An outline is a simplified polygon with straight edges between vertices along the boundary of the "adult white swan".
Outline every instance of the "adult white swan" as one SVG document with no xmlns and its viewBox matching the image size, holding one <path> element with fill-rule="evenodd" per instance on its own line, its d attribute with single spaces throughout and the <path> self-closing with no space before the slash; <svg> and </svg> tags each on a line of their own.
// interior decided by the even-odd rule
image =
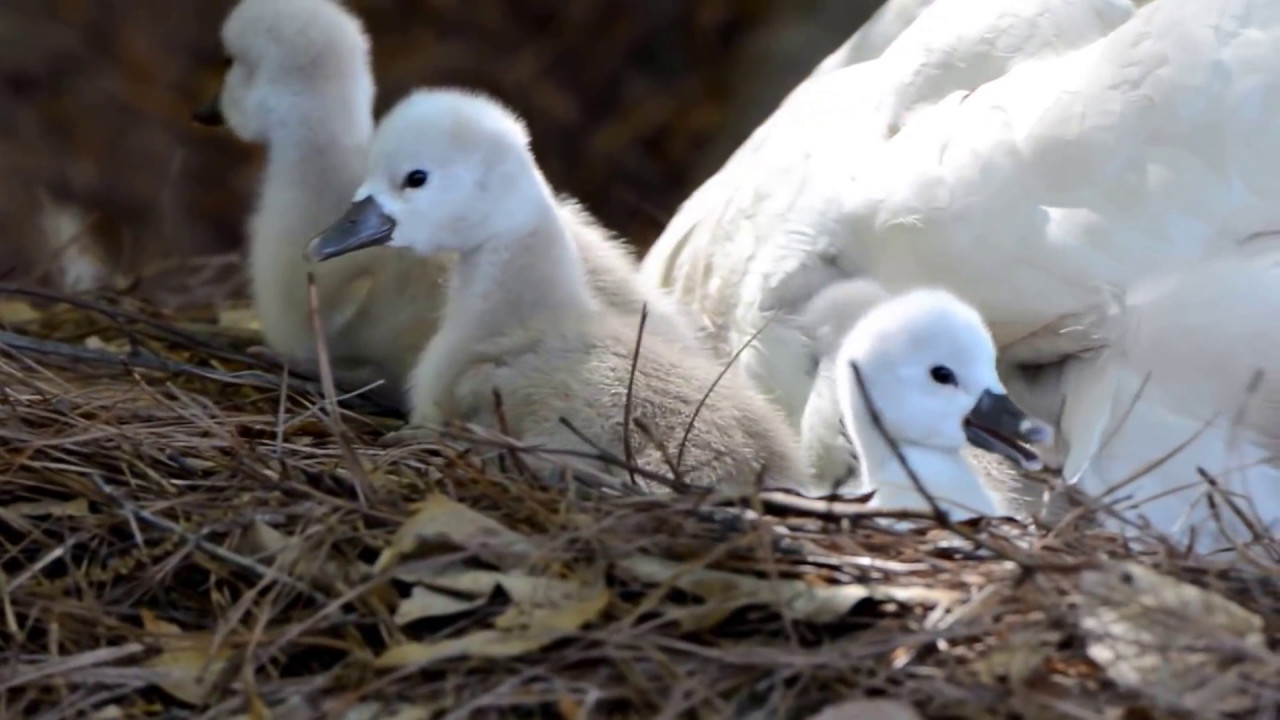
<svg viewBox="0 0 1280 720">
<path fill-rule="evenodd" d="M 1264 0 L 1158 0 L 1136 11 L 1126 2 L 972 4 L 958 0 L 937 0 L 875 60 L 815 75 L 799 87 L 711 180 L 687 201 L 643 263 L 644 272 L 698 310 L 725 348 L 735 348 L 768 322 L 741 367 L 798 421 L 812 378 L 812 354 L 795 319 L 818 290 L 839 279 L 868 275 L 893 292 L 922 284 L 944 285 L 981 310 L 1007 363 L 1058 363 L 1048 379 L 1030 374 L 1009 388 L 1032 412 L 1045 417 L 1043 394 L 1066 398 L 1059 417 L 1059 464 L 1095 493 L 1178 448 L 1189 422 L 1231 422 L 1232 450 L 1191 442 L 1181 462 L 1164 462 L 1146 480 L 1168 490 L 1198 480 L 1186 471 L 1202 465 L 1210 475 L 1242 475 L 1263 520 L 1280 518 L 1280 471 L 1272 458 L 1280 442 L 1280 378 L 1268 378 L 1280 340 L 1274 323 L 1245 307 L 1275 307 L 1279 291 L 1266 249 L 1240 247 L 1249 237 L 1280 229 L 1280 134 L 1280 4 Z M 1190 368 L 1214 368 L 1214 381 L 1179 394 L 1178 384 L 1196 376 Z M 1135 384 L 1166 400 L 1139 399 L 1149 410 L 1128 412 Z M 1104 440 L 1122 419 L 1131 425 L 1122 437 Z M 1199 277 L 1197 266 L 1212 259 L 1212 281 Z M 1187 296 L 1202 299 L 1190 322 Z M 1055 332 L 1079 324 L 1085 332 Z"/>
</svg>

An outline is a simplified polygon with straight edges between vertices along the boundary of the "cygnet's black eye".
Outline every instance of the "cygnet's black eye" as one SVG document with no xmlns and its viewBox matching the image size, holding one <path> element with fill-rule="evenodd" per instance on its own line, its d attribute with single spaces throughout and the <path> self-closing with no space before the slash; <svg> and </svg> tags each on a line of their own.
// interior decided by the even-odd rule
<svg viewBox="0 0 1280 720">
<path fill-rule="evenodd" d="M 223 69 L 229 69 L 234 63 L 234 58 L 228 54 L 223 56 L 222 59 Z"/>
<path fill-rule="evenodd" d="M 931 368 L 930 373 L 931 378 L 937 383 L 945 385 L 958 385 L 957 378 L 952 370 L 945 366 L 938 365 Z"/>
<path fill-rule="evenodd" d="M 427 183 L 428 177 L 428 172 L 421 170 L 413 170 L 406 174 L 402 184 L 403 189 L 414 189 L 423 187 Z"/>
</svg>

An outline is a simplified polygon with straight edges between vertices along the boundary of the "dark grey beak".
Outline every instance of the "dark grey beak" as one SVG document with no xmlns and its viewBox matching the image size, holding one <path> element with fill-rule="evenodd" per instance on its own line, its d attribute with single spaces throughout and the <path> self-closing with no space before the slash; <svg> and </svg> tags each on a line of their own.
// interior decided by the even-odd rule
<svg viewBox="0 0 1280 720">
<path fill-rule="evenodd" d="M 220 91 L 214 93 L 212 97 L 202 105 L 192 112 L 191 116 L 191 120 L 200 125 L 207 127 L 223 127 L 225 124 L 225 119 L 222 114 L 220 107 Z"/>
<path fill-rule="evenodd" d="M 362 249 L 386 244 L 390 241 L 396 225 L 394 219 L 385 213 L 371 194 L 352 204 L 344 215 L 313 239 L 309 244 L 308 253 L 311 260 L 319 262 Z"/>
<path fill-rule="evenodd" d="M 964 428 L 968 441 L 977 448 L 1001 455 L 1014 461 L 1027 470 L 1039 470 L 1042 466 L 1040 455 L 1028 445 L 1049 441 L 1053 433 L 1046 424 L 1029 416 L 1006 395 L 984 391 L 976 404 L 965 419 Z"/>
</svg>

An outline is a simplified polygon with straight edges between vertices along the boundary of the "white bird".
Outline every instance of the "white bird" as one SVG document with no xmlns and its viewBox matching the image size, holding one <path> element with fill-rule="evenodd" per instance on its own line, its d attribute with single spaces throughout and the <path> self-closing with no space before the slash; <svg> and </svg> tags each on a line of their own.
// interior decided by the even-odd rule
<svg viewBox="0 0 1280 720">
<path fill-rule="evenodd" d="M 305 274 L 314 273 L 324 331 L 336 374 L 348 387 L 386 379 L 385 400 L 401 400 L 400 387 L 426 340 L 436 329 L 448 264 L 446 258 L 421 258 L 387 247 L 318 267 L 306 261 L 306 242 L 343 212 L 363 177 L 373 124 L 374 89 L 369 42 L 359 19 L 333 0 L 241 0 L 226 17 L 220 33 L 228 64 L 217 96 L 193 116 L 204 125 L 226 126 L 242 141 L 265 144 L 267 155 L 256 204 L 247 228 L 251 296 L 267 345 L 304 372 L 315 374 L 317 359 Z"/>
<path fill-rule="evenodd" d="M 1280 228 L 1280 135 L 1272 127 L 1280 108 L 1280 5 L 1266 0 L 1158 0 L 1135 10 L 1128 2 L 973 3 L 937 0 L 875 60 L 816 75 L 800 86 L 722 169 L 687 201 L 641 266 L 643 271 L 700 312 L 721 345 L 735 347 L 768 323 L 741 367 L 798 422 L 810 388 L 802 330 L 791 320 L 817 291 L 846 277 L 869 277 L 893 292 L 924 284 L 946 287 L 979 309 L 1000 348 L 1004 366 L 1049 365 L 1028 382 L 1010 380 L 1011 393 L 1035 414 L 1050 405 L 1040 389 L 1062 374 L 1066 408 L 1057 413 L 1059 453 L 1045 458 L 1090 493 L 1112 486 L 1136 458 L 1176 449 L 1187 423 L 1236 415 L 1254 369 L 1267 369 L 1275 334 L 1242 305 L 1271 307 L 1280 285 L 1257 282 L 1266 261 L 1238 247 L 1248 237 Z M 1133 390 L 1131 379 L 1149 374 L 1200 383 L 1178 403 L 1160 402 L 1130 414 L 1109 387 Z M 1183 463 L 1164 463 L 1147 480 L 1166 490 L 1195 480 L 1185 470 L 1200 465 L 1213 476 L 1230 470 L 1221 447 L 1193 444 L 1182 449 Z M 1276 454 L 1274 422 L 1256 412 L 1237 424 L 1236 439 L 1254 459 Z M 1193 320 L 1172 312 L 1177 297 L 1201 297 Z M 1255 463 L 1254 499 L 1268 486 L 1272 465 Z M 1160 341 L 1108 327 L 1164 326 Z M 1221 262 L 1212 285 L 1196 285 L 1201 264 Z M 1097 441 L 1123 415 L 1130 429 L 1107 444 Z M 1189 368 L 1232 368 L 1219 380 L 1199 379 Z M 1263 405 L 1274 388 L 1265 381 L 1253 390 Z M 1109 309 L 1109 294 L 1126 298 L 1119 312 Z M 1101 384 L 1070 378 L 1103 372 Z M 1157 286 L 1166 300 L 1141 302 Z M 1084 332 L 1058 332 L 1079 322 Z"/>
<path fill-rule="evenodd" d="M 996 348 L 978 312 L 948 292 L 921 288 L 873 305 L 853 326 L 838 348 L 833 366 L 840 415 L 855 447 L 864 489 L 875 489 L 872 505 L 896 508 L 930 509 L 915 480 L 945 509 L 980 515 L 1006 514 L 1007 500 L 984 484 L 961 452 L 969 445 L 1007 457 L 1032 470 L 1040 469 L 1039 457 L 1030 445 L 1047 441 L 1053 433 L 1045 424 L 1029 417 L 1009 398 L 996 370 Z"/>
<path fill-rule="evenodd" d="M 800 85 L 726 163 L 683 204 L 641 263 L 641 272 L 651 284 L 672 289 L 677 299 L 700 314 L 713 342 L 732 353 L 759 331 L 759 336 L 738 362 L 742 371 L 784 408 L 797 425 L 810 384 L 802 372 L 807 358 L 801 331 L 786 321 L 824 285 L 846 277 L 870 276 L 893 292 L 928 283 L 953 287 L 969 300 L 968 287 L 949 283 L 947 275 L 884 271 L 940 255 L 932 270 L 975 245 L 966 238 L 942 249 L 899 240 L 887 232 L 922 232 L 914 206 L 883 212 L 880 198 L 905 204 L 914 199 L 893 183 L 917 169 L 936 170 L 939 148 L 928 138 L 922 144 L 899 136 L 899 130 L 946 97 L 954 104 L 967 92 L 1022 65 L 1040 63 L 1099 38 L 1132 16 L 1132 6 L 1125 0 L 1091 0 L 1075 3 L 1039 0 L 1010 4 L 936 0 L 875 60 L 815 75 Z M 985 247 L 971 252 L 985 270 Z M 917 203 L 943 202 L 945 198 L 924 194 Z M 947 117 L 930 125 L 945 131 Z"/>
<path fill-rule="evenodd" d="M 1280 326 L 1280 239 L 1256 237 L 1233 253 L 1223 253 L 1187 267 L 1144 277 L 1120 294 L 1110 308 L 1082 320 L 1080 330 L 1101 339 L 1102 348 L 1046 365 L 1004 368 L 1011 394 L 1052 417 L 1072 442 L 1056 451 L 1065 476 L 1088 496 L 1121 512 L 1121 520 L 1103 516 L 1110 526 L 1124 531 L 1139 515 L 1155 530 L 1207 553 L 1280 533 Z"/>
<path fill-rule="evenodd" d="M 368 175 L 348 213 L 311 243 L 312 258 L 325 260 L 377 245 L 407 248 L 422 256 L 457 252 L 443 324 L 424 351 L 413 373 L 411 424 L 428 426 L 452 419 L 501 429 L 492 393 L 499 392 L 506 429 L 517 440 L 551 449 L 604 450 L 619 459 L 632 452 L 637 464 L 649 472 L 669 474 L 669 461 L 687 482 L 737 493 L 753 490 L 758 478 L 765 487 L 802 489 L 808 485 L 796 438 L 777 410 L 739 379 L 727 378 L 715 385 L 721 366 L 712 355 L 659 335 L 643 338 L 633 372 L 636 327 L 633 318 L 601 303 L 591 294 L 579 250 L 530 149 L 527 131 L 519 117 L 488 97 L 452 89 L 421 90 L 406 96 L 382 120 L 372 143 Z M 647 429 L 627 427 L 628 413 Z M 602 465 L 601 469 L 625 475 L 627 471 Z"/>
<path fill-rule="evenodd" d="M 229 61 L 218 96 L 194 114 L 196 121 L 213 126 L 227 125 L 240 140 L 266 145 L 267 159 L 255 210 L 248 223 L 249 267 L 253 302 L 268 345 L 306 372 L 316 372 L 316 349 L 305 282 L 306 272 L 314 273 L 330 355 L 344 385 L 362 385 L 383 378 L 389 385 L 382 393 L 389 402 L 402 403 L 404 381 L 426 342 L 437 329 L 450 257 L 423 258 L 387 247 L 317 265 L 307 262 L 305 244 L 347 208 L 363 177 L 374 123 L 373 106 L 375 89 L 368 38 L 359 19 L 334 0 L 241 0 L 226 18 L 220 34 Z M 648 289 L 639 279 L 636 259 L 626 244 L 608 232 L 571 197 L 561 196 L 558 203 L 586 263 L 592 289 L 606 304 L 637 315 L 643 305 L 649 308 L 648 332 L 697 344 L 696 326 L 663 291 Z"/>
</svg>

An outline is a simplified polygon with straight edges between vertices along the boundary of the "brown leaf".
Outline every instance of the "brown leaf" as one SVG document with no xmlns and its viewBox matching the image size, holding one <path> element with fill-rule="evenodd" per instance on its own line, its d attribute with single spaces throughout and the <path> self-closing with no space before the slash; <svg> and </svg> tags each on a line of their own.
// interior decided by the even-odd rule
<svg viewBox="0 0 1280 720">
<path fill-rule="evenodd" d="M 17 503 L 0 508 L 0 513 L 10 513 L 14 515 L 23 517 L 42 516 L 65 517 L 86 517 L 91 515 L 87 498 L 77 498 L 69 501 L 56 501 L 52 500 L 23 503 Z"/>
<path fill-rule="evenodd" d="M 223 649 L 211 654 L 212 638 L 206 633 L 186 633 L 177 625 L 160 619 L 151 611 L 144 608 L 140 612 L 144 629 L 156 636 L 164 650 L 161 654 L 145 662 L 143 666 L 151 669 L 155 673 L 152 682 L 174 697 L 194 705 L 203 703 L 215 679 L 219 676 L 231 654 L 231 650 Z"/>
<path fill-rule="evenodd" d="M 608 604 L 611 593 L 602 586 L 590 596 L 571 606 L 528 612 L 515 604 L 495 621 L 501 629 L 482 630 L 459 637 L 433 643 L 410 643 L 392 647 L 375 661 L 375 667 L 384 668 L 409 666 L 420 667 L 444 660 L 459 657 L 486 658 L 506 658 L 519 656 L 539 649 L 579 629 L 599 616 Z"/>
<path fill-rule="evenodd" d="M 749 605 L 765 605 L 798 619 L 819 623 L 832 622 L 848 613 L 856 603 L 867 598 L 933 605 L 957 600 L 963 596 L 955 591 L 924 587 L 873 586 L 860 584 L 816 585 L 798 579 L 781 579 L 774 581 L 743 574 L 703 568 L 688 568 L 678 563 L 650 556 L 636 555 L 619 562 L 618 569 L 643 582 L 658 585 L 672 585 L 702 598 L 707 603 L 701 611 L 693 612 L 683 609 L 672 613 L 686 630 L 710 627 L 734 610 Z"/>
<path fill-rule="evenodd" d="M 530 539 L 505 527 L 500 523 L 439 493 L 434 493 L 417 506 L 417 512 L 398 529 L 389 547 L 385 549 L 375 565 L 375 572 L 385 569 L 410 552 L 430 552 L 437 546 L 469 549 L 485 560 L 504 568 L 523 566 L 535 556 L 536 548 Z"/>
<path fill-rule="evenodd" d="M 219 327 L 236 330 L 245 330 L 257 332 L 261 332 L 261 325 L 251 305 L 241 305 L 229 304 L 218 309 L 217 323 Z"/>
<path fill-rule="evenodd" d="M 42 315 L 26 301 L 12 298 L 0 299 L 0 323 L 7 324 L 19 324 L 28 323 L 39 319 Z"/>
<path fill-rule="evenodd" d="M 589 587 L 578 582 L 517 573 L 503 573 L 480 570 L 459 569 L 455 566 L 448 566 L 443 571 L 431 572 L 397 573 L 397 579 L 419 582 L 410 598 L 403 601 L 397 610 L 395 619 L 398 624 L 404 624 L 421 618 L 455 614 L 483 606 L 498 588 L 502 588 L 515 604 L 526 608 L 555 607 L 576 602 L 591 591 Z"/>
<path fill-rule="evenodd" d="M 445 594 L 422 586 L 412 588 L 410 597 L 402 601 L 396 609 L 394 620 L 398 625 L 404 625 L 425 618 L 453 615 L 478 608 L 487 603 L 488 595 L 468 598 Z"/>
<path fill-rule="evenodd" d="M 176 635 L 181 636 L 183 632 L 181 628 L 175 624 L 159 619 L 154 612 L 144 607 L 140 612 L 141 621 L 144 629 L 150 633 L 160 635 Z"/>
<path fill-rule="evenodd" d="M 214 681 L 222 671 L 231 651 L 221 651 L 213 656 L 202 650 L 179 650 L 166 652 L 144 663 L 144 667 L 150 668 L 156 673 L 152 682 L 169 694 L 190 704 L 198 705 L 203 703 Z"/>
</svg>

